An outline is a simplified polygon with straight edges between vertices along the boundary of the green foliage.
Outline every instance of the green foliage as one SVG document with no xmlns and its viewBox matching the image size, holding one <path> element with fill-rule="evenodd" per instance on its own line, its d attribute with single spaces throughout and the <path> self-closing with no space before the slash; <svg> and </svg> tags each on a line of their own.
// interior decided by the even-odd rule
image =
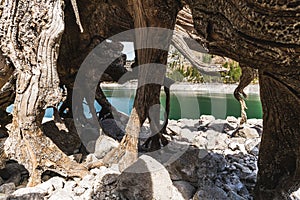
<svg viewBox="0 0 300 200">
<path fill-rule="evenodd" d="M 242 72 L 238 62 L 234 61 L 230 59 L 223 63 L 223 67 L 227 69 L 227 71 L 221 73 L 221 77 L 215 76 L 203 75 L 188 62 L 186 62 L 185 58 L 181 55 L 179 51 L 173 48 L 169 53 L 168 60 L 168 65 L 167 76 L 175 81 L 182 82 L 202 83 L 205 82 L 221 82 L 230 84 L 239 82 L 240 77 Z M 209 54 L 202 54 L 202 61 L 205 63 L 210 64 L 214 61 L 212 60 L 213 56 Z"/>
<path fill-rule="evenodd" d="M 223 78 L 223 82 L 226 83 L 235 83 L 239 81 L 241 74 L 242 74 L 241 69 L 238 62 L 231 60 L 223 64 L 223 67 L 229 70 L 225 72 L 220 73 Z"/>
<path fill-rule="evenodd" d="M 176 50 L 174 50 L 169 56 L 168 69 L 167 76 L 175 81 L 182 82 L 202 83 L 204 81 L 202 76 L 197 69 L 193 68 L 190 64 L 186 63 L 185 60 L 181 54 Z"/>
</svg>

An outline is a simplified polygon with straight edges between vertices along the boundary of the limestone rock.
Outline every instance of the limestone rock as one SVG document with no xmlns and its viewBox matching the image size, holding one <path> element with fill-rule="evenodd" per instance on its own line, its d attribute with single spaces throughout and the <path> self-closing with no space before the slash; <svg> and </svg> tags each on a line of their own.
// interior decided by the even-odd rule
<svg viewBox="0 0 300 200">
<path fill-rule="evenodd" d="M 230 123 L 238 123 L 238 119 L 236 117 L 232 116 L 227 116 L 226 121 L 228 121 Z"/>
<path fill-rule="evenodd" d="M 197 134 L 197 132 L 191 131 L 191 130 L 187 128 L 183 128 L 182 130 L 181 128 L 180 137 L 181 135 L 181 140 L 183 139 L 188 142 L 193 142 L 194 139 Z"/>
<path fill-rule="evenodd" d="M 71 194 L 64 190 L 57 190 L 59 191 L 54 192 L 48 200 L 60 200 L 58 199 L 65 200 L 73 200 L 72 196 L 71 195 Z"/>
<path fill-rule="evenodd" d="M 245 125 L 242 129 L 237 132 L 237 135 L 244 138 L 248 139 L 257 138 L 259 137 L 259 135 L 256 129 L 252 128 L 249 128 L 251 127 Z"/>
<path fill-rule="evenodd" d="M 199 159 L 198 155 L 199 155 L 201 151 L 206 151 L 204 150 L 200 150 L 196 148 L 192 147 L 188 147 L 190 148 L 181 156 L 175 161 L 166 166 L 166 167 L 170 174 L 171 178 L 173 181 L 178 180 L 183 180 L 188 182 L 195 183 L 198 181 L 197 175 L 197 171 L 199 163 Z"/>
<path fill-rule="evenodd" d="M 226 120 L 219 119 L 212 121 L 207 127 L 208 129 L 216 131 L 220 133 L 227 132 L 235 129 L 236 127 L 236 125 L 232 125 L 227 122 Z"/>
<path fill-rule="evenodd" d="M 11 199 L 21 199 L 19 200 L 28 199 L 39 200 L 41 199 L 48 194 L 48 192 L 47 190 L 36 187 L 30 187 L 26 188 L 22 188 L 17 190 L 13 193 L 11 197 L 14 197 Z"/>
<path fill-rule="evenodd" d="M 173 185 L 168 172 L 164 166 L 151 157 L 144 155 L 143 154 L 136 162 L 130 166 L 119 176 L 118 181 L 118 190 L 122 198 L 129 199 L 172 199 L 173 193 L 173 188 L 172 190 Z"/>
<path fill-rule="evenodd" d="M 205 126 L 209 124 L 210 123 L 215 120 L 215 117 L 211 115 L 201 115 L 199 121 L 200 125 Z"/>
<path fill-rule="evenodd" d="M 184 181 L 174 181 L 173 184 L 178 190 L 182 195 L 183 198 L 186 199 L 191 199 L 195 193 L 196 192 L 196 188 L 188 182 Z"/>
<path fill-rule="evenodd" d="M 246 147 L 247 152 L 252 154 L 252 151 L 254 148 L 259 146 L 261 139 L 259 138 L 254 138 L 246 140 L 245 145 L 245 149 Z"/>
<path fill-rule="evenodd" d="M 110 150 L 117 147 L 119 143 L 112 138 L 108 136 L 104 135 L 100 135 L 96 142 L 94 155 L 99 159 L 103 158 Z"/>
<path fill-rule="evenodd" d="M 291 200 L 300 200 L 300 187 L 299 189 L 293 192 L 292 193 L 290 196 Z"/>
<path fill-rule="evenodd" d="M 227 195 L 225 191 L 218 187 L 207 186 L 203 188 L 199 189 L 195 195 L 194 194 L 193 200 L 213 200 L 211 199 L 218 200 L 228 200 L 228 199 Z"/>
</svg>

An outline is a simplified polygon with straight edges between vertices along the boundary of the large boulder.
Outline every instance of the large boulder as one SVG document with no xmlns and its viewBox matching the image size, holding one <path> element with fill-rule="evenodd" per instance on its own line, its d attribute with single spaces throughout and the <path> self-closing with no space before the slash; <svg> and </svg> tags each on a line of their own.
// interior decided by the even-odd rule
<svg viewBox="0 0 300 200">
<path fill-rule="evenodd" d="M 118 184 L 118 190 L 121 197 L 125 199 L 162 199 L 184 199 L 178 195 L 175 188 L 172 183 L 171 179 L 168 172 L 163 165 L 151 157 L 146 155 L 143 155 L 132 165 L 125 170 L 119 177 Z"/>
</svg>

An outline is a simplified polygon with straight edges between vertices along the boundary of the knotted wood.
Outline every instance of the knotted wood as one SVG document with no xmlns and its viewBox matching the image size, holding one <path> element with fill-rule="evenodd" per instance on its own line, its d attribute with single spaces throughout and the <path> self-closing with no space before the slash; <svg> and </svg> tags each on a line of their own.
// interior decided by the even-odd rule
<svg viewBox="0 0 300 200">
<path fill-rule="evenodd" d="M 17 71 L 16 96 L 14 104 L 13 119 L 12 127 L 5 145 L 5 152 L 9 158 L 14 159 L 25 166 L 30 174 L 30 179 L 28 185 L 32 186 L 40 182 L 42 173 L 46 170 L 51 170 L 66 176 L 82 176 L 87 173 L 86 169 L 72 161 L 62 152 L 53 143 L 50 139 L 44 136 L 40 128 L 45 109 L 50 106 L 56 106 L 61 100 L 61 93 L 59 89 L 59 80 L 57 72 L 57 61 L 59 44 L 64 30 L 63 7 L 63 3 L 61 0 L 35 1 L 23 0 L 13 1 L 8 0 L 2 2 L 0 30 L 0 45 L 4 55 L 10 59 L 10 63 L 14 66 Z"/>
</svg>

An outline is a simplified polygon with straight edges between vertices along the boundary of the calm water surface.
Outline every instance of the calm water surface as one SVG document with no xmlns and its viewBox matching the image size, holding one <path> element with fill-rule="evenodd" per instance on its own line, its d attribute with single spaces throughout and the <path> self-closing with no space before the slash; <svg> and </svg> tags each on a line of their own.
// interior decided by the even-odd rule
<svg viewBox="0 0 300 200">
<path fill-rule="evenodd" d="M 199 92 L 187 91 L 177 91 L 179 90 L 171 92 L 171 98 L 170 119 L 178 119 L 183 118 L 198 119 L 200 115 L 206 114 L 213 115 L 217 118 L 224 119 L 228 116 L 240 117 L 240 105 L 238 101 L 234 98 L 233 94 L 217 93 L 213 93 L 198 91 Z M 118 110 L 128 114 L 131 112 L 133 104 L 135 93 L 135 89 L 117 88 L 105 88 L 103 90 L 107 97 L 110 103 L 118 109 Z M 247 112 L 248 118 L 262 118 L 262 111 L 260 99 L 258 94 L 249 94 L 246 103 L 248 108 Z M 165 96 L 162 91 L 161 99 L 161 103 L 165 106 Z M 161 119 L 163 116 L 164 110 L 161 108 Z M 96 104 L 96 110 L 100 110 L 100 106 Z"/>
</svg>

